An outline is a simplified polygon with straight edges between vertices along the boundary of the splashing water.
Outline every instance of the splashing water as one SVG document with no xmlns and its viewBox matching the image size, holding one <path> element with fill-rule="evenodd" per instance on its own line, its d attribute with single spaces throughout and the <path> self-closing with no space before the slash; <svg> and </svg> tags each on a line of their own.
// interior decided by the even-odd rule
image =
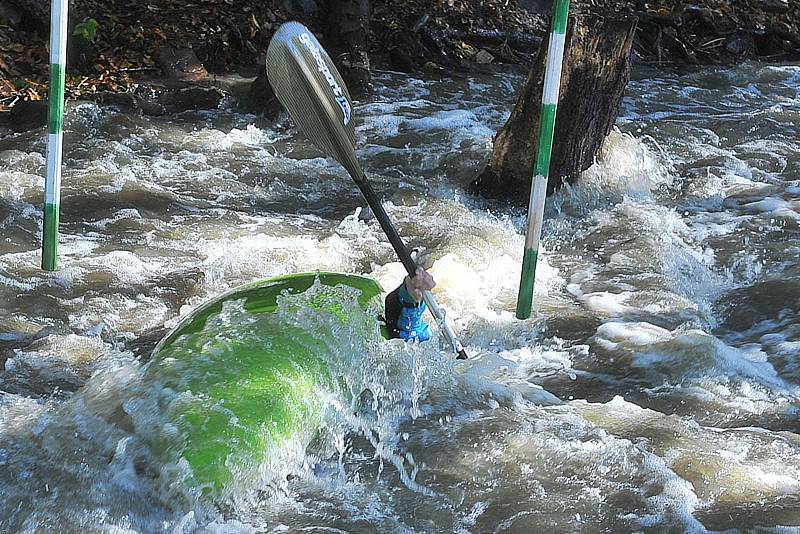
<svg viewBox="0 0 800 534">
<path fill-rule="evenodd" d="M 707 69 L 678 76 L 639 69 L 629 86 L 620 117 L 596 164 L 548 201 L 533 319 L 518 322 L 513 315 L 524 236 L 524 212 L 467 195 L 466 187 L 488 156 L 493 132 L 505 121 L 522 78 L 415 79 L 379 72 L 374 97 L 356 106 L 359 157 L 404 238 L 438 280 L 436 291 L 473 359 L 455 363 L 437 344 L 409 345 L 380 339 L 373 310 L 363 311 L 346 291 L 336 296 L 351 322 L 307 306 L 311 295 L 286 296 L 275 315 L 255 317 L 233 303 L 207 325 L 209 337 L 193 350 L 209 364 L 181 368 L 186 381 L 221 369 L 231 342 L 266 344 L 266 330 L 311 333 L 323 378 L 311 385 L 319 416 L 255 462 L 236 461 L 237 474 L 214 499 L 196 492 L 181 457 L 181 428 L 168 407 L 201 400 L 203 392 L 169 387 L 147 354 L 160 333 L 204 301 L 244 282 L 292 272 L 326 270 L 367 274 L 391 291 L 404 272 L 346 173 L 311 147 L 283 117 L 273 123 L 224 109 L 157 118 L 130 116 L 84 103 L 67 116 L 60 271 L 46 274 L 38 270 L 45 143 L 39 134 L 8 135 L 0 141 L 0 329 L 0 531 L 232 532 L 341 531 L 351 532 L 792 531 L 800 526 L 799 404 L 800 400 L 800 271 L 797 266 L 800 174 L 798 67 L 748 64 L 732 69 Z"/>
</svg>

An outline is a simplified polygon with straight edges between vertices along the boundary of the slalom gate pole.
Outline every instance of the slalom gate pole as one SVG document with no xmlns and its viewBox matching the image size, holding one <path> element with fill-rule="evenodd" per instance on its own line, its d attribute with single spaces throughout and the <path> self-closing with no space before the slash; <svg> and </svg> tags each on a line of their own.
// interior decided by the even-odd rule
<svg viewBox="0 0 800 534">
<path fill-rule="evenodd" d="M 520 284 L 515 315 L 519 319 L 528 319 L 531 313 L 535 276 L 549 174 L 555 123 L 565 42 L 565 38 L 569 9 L 569 0 L 555 0 L 553 10 L 541 108 L 537 154 L 528 212 L 528 221 Z"/>
<path fill-rule="evenodd" d="M 48 112 L 48 132 L 46 156 L 46 171 L 42 255 L 42 270 L 56 271 L 59 217 L 63 132 L 64 98 L 67 28 L 68 0 L 51 0 L 50 65 L 49 99 Z"/>
</svg>

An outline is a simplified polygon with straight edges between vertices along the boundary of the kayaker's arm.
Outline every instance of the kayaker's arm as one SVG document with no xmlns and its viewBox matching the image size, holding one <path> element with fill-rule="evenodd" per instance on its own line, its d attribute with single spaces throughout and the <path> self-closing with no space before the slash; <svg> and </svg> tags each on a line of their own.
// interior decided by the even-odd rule
<svg viewBox="0 0 800 534">
<path fill-rule="evenodd" d="M 418 267 L 415 277 L 406 276 L 402 284 L 396 289 L 387 295 L 385 302 L 386 322 L 390 336 L 396 338 L 401 338 L 405 340 L 417 339 L 421 341 L 427 341 L 431 336 L 429 326 L 423 319 L 423 314 L 427 308 L 422 297 L 424 291 L 433 289 L 436 284 L 432 277 L 422 267 Z"/>
</svg>

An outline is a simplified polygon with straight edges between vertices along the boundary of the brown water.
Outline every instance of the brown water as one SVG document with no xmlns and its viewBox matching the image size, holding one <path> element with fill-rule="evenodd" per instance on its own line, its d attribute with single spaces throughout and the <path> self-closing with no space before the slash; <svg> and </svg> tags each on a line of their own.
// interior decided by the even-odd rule
<svg viewBox="0 0 800 534">
<path fill-rule="evenodd" d="M 439 283 L 435 292 L 474 358 L 456 363 L 435 344 L 386 348 L 387 367 L 363 370 L 365 383 L 396 393 L 402 403 L 378 409 L 369 425 L 340 418 L 289 463 L 293 475 L 255 491 L 235 488 L 224 502 L 198 502 L 165 490 L 140 433 L 117 417 L 149 394 L 140 381 L 141 360 L 163 329 L 208 298 L 246 281 L 298 271 L 329 270 L 367 274 L 392 289 L 403 274 L 375 219 L 361 217 L 359 193 L 342 169 L 309 146 L 284 116 L 274 123 L 225 109 L 160 118 L 132 116 L 84 103 L 67 115 L 60 268 L 55 274 L 39 270 L 45 150 L 43 133 L 7 135 L 0 143 L 0 362 L 0 532 L 612 532 L 800 532 L 800 266 L 800 67 L 751 65 L 672 76 L 640 70 L 629 86 L 621 116 L 597 164 L 548 202 L 534 317 L 522 322 L 513 317 L 524 235 L 524 212 L 467 195 L 466 186 L 487 157 L 493 133 L 506 118 L 521 78 L 500 76 L 465 79 L 414 79 L 390 73 L 379 74 L 375 96 L 357 106 L 359 157 L 409 246 L 417 248 Z M 367 426 L 379 439 L 364 437 Z"/>
</svg>

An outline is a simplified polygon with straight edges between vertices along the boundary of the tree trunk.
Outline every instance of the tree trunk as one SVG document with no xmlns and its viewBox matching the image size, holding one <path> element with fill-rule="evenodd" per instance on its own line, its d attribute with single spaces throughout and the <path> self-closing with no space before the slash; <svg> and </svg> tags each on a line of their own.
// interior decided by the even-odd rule
<svg viewBox="0 0 800 534">
<path fill-rule="evenodd" d="M 8 4 L 16 8 L 21 14 L 20 24 L 18 29 L 35 31 L 42 34 L 47 35 L 50 23 L 50 0 L 7 0 Z"/>
<path fill-rule="evenodd" d="M 330 52 L 331 57 L 336 64 L 349 90 L 355 95 L 363 93 L 369 87 L 370 77 L 370 65 L 367 53 L 370 11 L 370 0 L 328 0 L 327 5 L 327 22 L 325 30 L 325 46 Z"/>
<path fill-rule="evenodd" d="M 605 138 L 614 124 L 630 71 L 630 56 L 636 24 L 636 18 L 610 19 L 592 15 L 580 15 L 572 18 L 568 29 L 548 187 L 548 195 L 560 187 L 564 178 L 571 180 L 591 165 Z M 538 131 L 547 47 L 546 40 L 540 48 L 538 55 L 508 120 L 495 137 L 493 150 L 489 163 L 472 185 L 474 191 L 484 196 L 525 203 L 529 197 L 537 149 Z"/>
</svg>

